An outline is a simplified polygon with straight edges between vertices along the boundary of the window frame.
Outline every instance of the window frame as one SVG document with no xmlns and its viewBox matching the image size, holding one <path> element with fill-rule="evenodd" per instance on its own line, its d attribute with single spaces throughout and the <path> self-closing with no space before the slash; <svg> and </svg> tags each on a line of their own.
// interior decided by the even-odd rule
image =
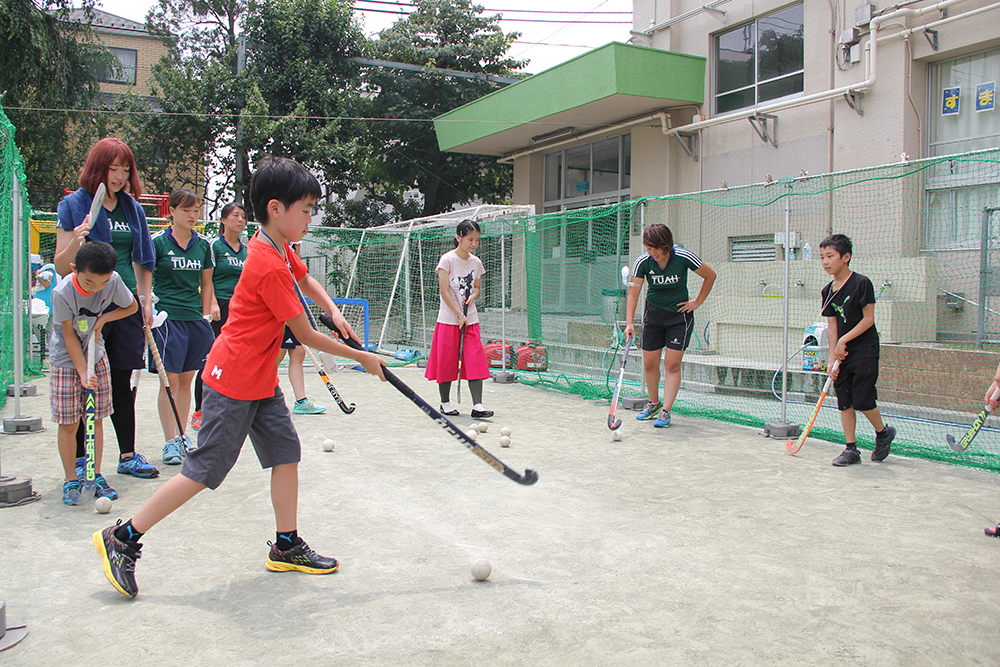
<svg viewBox="0 0 1000 667">
<path fill-rule="evenodd" d="M 117 66 L 108 67 L 104 66 L 97 67 L 96 76 L 99 83 L 104 83 L 120 85 L 128 85 L 135 86 L 137 82 L 138 56 L 138 50 L 119 47 L 105 47 L 114 55 L 118 62 Z M 126 65 L 120 56 L 118 52 L 127 52 L 133 55 L 134 65 Z M 119 70 L 123 78 L 116 78 Z M 128 80 L 130 74 L 132 80 Z"/>
</svg>

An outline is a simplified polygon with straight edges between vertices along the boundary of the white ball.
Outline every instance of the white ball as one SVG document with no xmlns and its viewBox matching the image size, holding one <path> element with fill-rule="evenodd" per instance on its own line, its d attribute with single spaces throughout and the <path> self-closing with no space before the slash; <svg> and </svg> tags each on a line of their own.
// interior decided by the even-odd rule
<svg viewBox="0 0 1000 667">
<path fill-rule="evenodd" d="M 616 442 L 621 440 L 622 439 L 622 435 L 620 431 L 616 430 L 612 432 L 612 440 L 616 441 Z"/>
<path fill-rule="evenodd" d="M 466 433 L 466 436 L 470 439 L 474 441 L 476 440 L 478 435 L 478 431 L 474 428 L 470 428 Z"/>
<path fill-rule="evenodd" d="M 502 427 L 500 430 L 500 434 L 503 436 L 510 436 L 511 434 L 511 429 L 507 427 Z"/>
<path fill-rule="evenodd" d="M 95 508 L 99 513 L 106 514 L 111 510 L 112 506 L 112 502 L 109 498 L 105 497 L 99 497 L 95 502 Z"/>
<path fill-rule="evenodd" d="M 509 436 L 505 435 L 503 435 L 500 439 L 500 443 L 502 447 L 509 447 L 511 443 L 511 440 Z"/>
<path fill-rule="evenodd" d="M 325 439 L 322 444 L 323 451 L 329 452 L 333 451 L 335 447 L 335 442 L 331 439 Z"/>
<path fill-rule="evenodd" d="M 477 427 L 478 432 L 482 433 L 486 433 L 488 430 L 489 425 L 488 424 L 484 422 L 485 423 L 479 423 Z"/>
<path fill-rule="evenodd" d="M 471 575 L 478 581 L 484 581 L 491 575 L 491 565 L 487 559 L 477 559 L 471 566 Z"/>
</svg>

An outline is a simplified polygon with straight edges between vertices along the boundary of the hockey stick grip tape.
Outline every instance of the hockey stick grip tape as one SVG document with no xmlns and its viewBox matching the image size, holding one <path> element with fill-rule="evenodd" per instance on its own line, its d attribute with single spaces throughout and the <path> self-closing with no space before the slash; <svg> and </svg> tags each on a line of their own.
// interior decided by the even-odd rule
<svg viewBox="0 0 1000 667">
<path fill-rule="evenodd" d="M 149 326 L 144 327 L 146 340 L 153 358 L 161 384 L 165 387 L 169 387 L 169 382 L 157 347 L 151 330 Z"/>
</svg>

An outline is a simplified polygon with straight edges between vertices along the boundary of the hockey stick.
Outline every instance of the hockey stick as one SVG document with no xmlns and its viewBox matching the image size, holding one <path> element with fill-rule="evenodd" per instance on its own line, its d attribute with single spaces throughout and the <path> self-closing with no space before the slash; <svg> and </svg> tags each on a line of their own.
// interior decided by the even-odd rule
<svg viewBox="0 0 1000 667">
<path fill-rule="evenodd" d="M 630 349 L 634 337 L 629 336 L 627 340 L 625 349 L 622 356 L 621 364 L 617 382 L 613 394 L 609 411 L 608 422 L 609 429 L 614 430 L 618 429 L 621 425 L 621 420 L 616 418 L 616 410 L 620 392 L 622 388 L 624 379 L 624 375 Z"/>
<path fill-rule="evenodd" d="M 985 423 L 990 412 L 988 403 L 979 414 L 961 440 L 957 442 L 951 434 L 946 434 L 946 440 L 948 445 L 956 452 L 965 452 L 969 447 L 977 434 Z M 994 400 L 1000 400 L 1000 389 L 996 389 L 991 398 Z"/>
<path fill-rule="evenodd" d="M 786 448 L 789 453 L 794 454 L 798 452 L 803 445 L 805 440 L 810 432 L 823 404 L 829 390 L 833 382 L 833 378 L 828 376 L 814 410 L 808 423 L 804 431 L 794 443 L 790 438 L 786 444 Z M 839 366 L 840 360 L 836 360 L 830 370 L 836 370 Z"/>
<path fill-rule="evenodd" d="M 319 361 L 314 353 L 309 347 L 302 344 L 309 356 L 332 397 L 333 397 L 344 414 L 352 414 L 356 409 L 356 405 L 352 402 L 349 407 L 339 394 L 330 380 L 323 364 Z M 304 308 L 304 310 L 313 329 L 316 329 L 315 322 L 302 293 L 293 275 L 293 284 L 297 295 Z"/>
<path fill-rule="evenodd" d="M 184 429 L 179 416 L 166 372 L 164 367 L 150 327 L 147 324 L 144 329 L 146 340 L 153 358 L 161 384 L 165 391 L 170 403 L 180 435 L 186 446 L 187 438 L 184 433 Z"/>
<path fill-rule="evenodd" d="M 527 468 L 522 475 L 510 468 L 505 464 L 475 442 L 444 416 L 421 398 L 387 368 L 382 368 L 386 380 L 410 400 L 437 424 L 453 437 L 463 443 L 466 447 L 492 467 L 510 479 L 522 485 L 531 485 L 537 482 L 539 476 L 535 470 Z M 320 316 L 320 320 L 324 325 L 338 334 L 346 345 L 361 350 L 361 346 L 351 338 L 345 338 L 336 327 L 330 317 L 324 313 Z"/>
<path fill-rule="evenodd" d="M 96 398 L 94 386 L 96 384 L 95 369 L 96 336 L 92 336 L 88 345 L 87 360 L 87 372 L 88 380 L 91 385 L 86 392 L 84 422 L 85 468 L 84 480 L 79 491 L 70 493 L 70 499 L 73 505 L 82 505 L 94 497 L 96 488 L 95 456 L 96 422 Z"/>
<path fill-rule="evenodd" d="M 457 393 L 457 403 L 461 404 L 461 381 L 462 359 L 464 344 L 464 338 L 467 324 L 461 327 L 460 334 L 458 361 L 458 373 L 457 382 L 458 386 Z M 466 301 L 467 297 L 463 298 L 463 315 L 467 317 L 468 305 Z"/>
</svg>

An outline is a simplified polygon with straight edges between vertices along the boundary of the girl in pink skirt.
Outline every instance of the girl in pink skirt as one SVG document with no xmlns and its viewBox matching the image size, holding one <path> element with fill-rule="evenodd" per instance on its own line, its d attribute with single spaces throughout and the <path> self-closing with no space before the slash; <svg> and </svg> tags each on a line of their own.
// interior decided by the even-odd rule
<svg viewBox="0 0 1000 667">
<path fill-rule="evenodd" d="M 454 241 L 456 247 L 442 256 L 435 270 L 438 275 L 441 300 L 425 377 L 438 382 L 441 401 L 440 411 L 445 415 L 454 416 L 460 414 L 450 403 L 451 382 L 458 380 L 460 339 L 464 327 L 464 342 L 462 346 L 461 377 L 467 379 L 474 404 L 471 414 L 472 418 L 489 418 L 495 413 L 482 405 L 483 380 L 490 376 L 484 349 L 481 341 L 478 313 L 474 302 L 480 293 L 480 280 L 485 271 L 482 262 L 473 254 L 478 246 L 481 234 L 480 226 L 472 220 L 465 220 L 458 224 Z"/>
</svg>

